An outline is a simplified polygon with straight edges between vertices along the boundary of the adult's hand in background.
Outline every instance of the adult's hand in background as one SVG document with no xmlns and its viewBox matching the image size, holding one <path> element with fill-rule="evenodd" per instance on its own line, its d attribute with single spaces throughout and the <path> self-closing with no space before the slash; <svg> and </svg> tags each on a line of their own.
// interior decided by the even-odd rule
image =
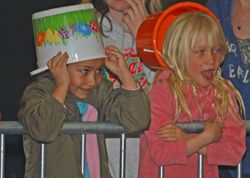
<svg viewBox="0 0 250 178">
<path fill-rule="evenodd" d="M 126 30 L 131 33 L 134 38 L 136 37 L 136 34 L 141 24 L 148 15 L 146 11 L 145 7 L 142 0 L 125 0 L 130 6 L 131 7 L 125 10 L 124 11 L 124 16 L 122 20 L 123 20 L 123 25 Z"/>
</svg>

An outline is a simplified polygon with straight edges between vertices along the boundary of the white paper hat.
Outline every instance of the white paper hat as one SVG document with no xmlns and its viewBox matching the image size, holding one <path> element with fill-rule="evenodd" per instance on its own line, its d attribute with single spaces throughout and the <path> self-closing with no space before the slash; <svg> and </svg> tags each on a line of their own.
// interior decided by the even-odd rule
<svg viewBox="0 0 250 178">
<path fill-rule="evenodd" d="M 105 54 L 104 47 L 97 20 L 93 6 L 89 3 L 85 3 L 87 4 L 82 4 L 51 9 L 34 13 L 32 16 L 34 36 L 36 49 L 37 61 L 37 67 L 39 68 L 29 73 L 32 75 L 35 75 L 44 71 L 48 69 L 47 64 L 48 60 L 54 56 L 60 51 L 64 52 L 68 52 L 69 56 L 68 63 L 73 63 L 81 61 L 95 59 L 100 58 L 104 58 Z"/>
</svg>

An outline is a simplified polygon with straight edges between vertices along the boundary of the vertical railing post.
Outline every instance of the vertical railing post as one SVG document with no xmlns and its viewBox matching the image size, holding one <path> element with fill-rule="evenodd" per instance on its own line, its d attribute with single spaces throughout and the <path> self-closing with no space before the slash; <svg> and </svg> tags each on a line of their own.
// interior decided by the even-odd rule
<svg viewBox="0 0 250 178">
<path fill-rule="evenodd" d="M 242 172 L 241 165 L 241 161 L 237 166 L 237 178 L 242 178 Z"/>
<path fill-rule="evenodd" d="M 85 145 L 86 141 L 86 136 L 87 135 L 83 134 L 81 136 L 81 170 L 83 175 L 84 175 L 84 171 L 85 161 L 85 153 L 86 143 Z"/>
<path fill-rule="evenodd" d="M 0 163 L 1 164 L 0 167 L 0 178 L 4 178 L 4 173 L 5 163 L 4 165 L 5 161 L 5 135 L 3 134 L 1 134 L 1 144 L 0 142 L 1 146 L 0 144 L 1 149 L 0 147 L 1 151 L 0 158 L 1 158 Z"/>
<path fill-rule="evenodd" d="M 159 171 L 159 178 L 164 178 L 164 166 L 160 166 Z"/>
<path fill-rule="evenodd" d="M 204 159 L 203 161 L 204 158 L 202 154 L 198 154 L 198 178 L 203 178 L 203 165 Z"/>
<path fill-rule="evenodd" d="M 45 178 L 45 145 L 43 142 L 41 145 L 41 160 L 40 165 L 41 163 L 41 170 L 40 168 L 41 173 L 40 174 L 40 178 Z"/>
<path fill-rule="evenodd" d="M 126 161 L 125 163 L 126 153 L 126 138 L 125 133 L 123 133 L 121 134 L 120 143 L 120 165 L 119 174 L 119 178 L 125 178 L 125 167 Z"/>
</svg>

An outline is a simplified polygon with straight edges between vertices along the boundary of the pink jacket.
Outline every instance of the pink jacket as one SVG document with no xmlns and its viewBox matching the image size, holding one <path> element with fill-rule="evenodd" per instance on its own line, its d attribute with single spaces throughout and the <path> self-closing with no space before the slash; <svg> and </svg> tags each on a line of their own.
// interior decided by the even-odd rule
<svg viewBox="0 0 250 178">
<path fill-rule="evenodd" d="M 175 101 L 170 89 L 166 82 L 163 81 L 169 77 L 169 71 L 164 71 L 158 78 L 157 82 L 153 87 L 149 95 L 151 103 L 151 124 L 149 130 L 144 133 L 141 137 L 140 150 L 139 178 L 158 178 L 159 166 L 165 165 L 165 177 L 170 178 L 182 178 L 186 177 L 191 178 L 197 178 L 197 174 L 198 158 L 196 153 L 188 157 L 186 155 L 186 141 L 164 141 L 157 137 L 156 132 L 158 129 L 172 121 L 175 115 Z M 204 178 L 218 178 L 218 165 L 237 165 L 243 157 L 246 148 L 245 143 L 245 139 L 246 133 L 243 122 L 238 121 L 229 114 L 225 117 L 223 132 L 220 141 L 215 143 L 209 144 L 207 147 L 207 155 L 204 161 Z M 207 88 L 202 88 L 197 91 L 197 100 L 200 106 L 202 113 L 202 119 L 201 114 L 193 98 L 192 89 L 190 86 L 185 86 L 185 92 L 186 98 L 194 119 L 196 121 L 208 120 L 210 118 L 215 118 L 215 113 L 212 105 L 215 91 L 212 85 Z M 177 122 L 189 122 L 189 121 L 182 112 Z"/>
</svg>

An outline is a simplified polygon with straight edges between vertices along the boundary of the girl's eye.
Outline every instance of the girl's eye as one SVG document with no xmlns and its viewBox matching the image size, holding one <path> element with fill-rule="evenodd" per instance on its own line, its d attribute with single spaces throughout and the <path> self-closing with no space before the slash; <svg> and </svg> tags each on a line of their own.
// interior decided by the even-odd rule
<svg viewBox="0 0 250 178">
<path fill-rule="evenodd" d="M 82 69 L 81 72 L 83 75 L 87 75 L 89 71 L 89 69 Z"/>
<path fill-rule="evenodd" d="M 199 56 L 203 56 L 205 52 L 205 50 L 203 49 L 196 49 L 198 50 L 194 50 L 194 54 L 195 54 Z"/>
<path fill-rule="evenodd" d="M 212 51 L 213 54 L 216 55 L 222 55 L 223 53 L 223 49 L 220 47 L 216 48 L 215 47 Z"/>
</svg>

